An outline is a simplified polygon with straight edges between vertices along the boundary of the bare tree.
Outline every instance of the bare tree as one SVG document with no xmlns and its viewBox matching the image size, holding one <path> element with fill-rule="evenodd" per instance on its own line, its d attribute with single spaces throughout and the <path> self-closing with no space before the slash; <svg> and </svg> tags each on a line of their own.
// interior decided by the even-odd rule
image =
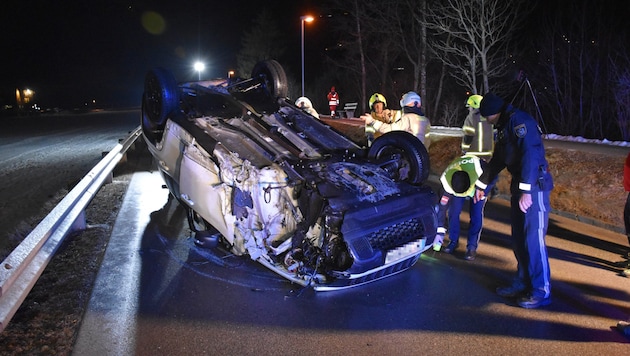
<svg viewBox="0 0 630 356">
<path fill-rule="evenodd" d="M 546 111 L 546 116 L 551 118 L 551 131 L 559 134 L 597 138 L 621 138 L 627 135 L 627 93 L 629 62 L 626 26 L 614 20 L 619 18 L 609 11 L 615 11 L 616 7 L 611 7 L 609 2 L 604 3 L 597 1 L 583 1 L 579 2 L 562 3 L 561 7 L 551 8 L 550 13 L 558 13 L 552 10 L 562 10 L 564 16 L 555 16 L 541 22 L 540 33 L 537 38 L 538 61 L 541 71 L 534 68 L 533 74 L 538 82 L 538 87 L 548 88 L 541 92 L 540 98 Z"/>
<path fill-rule="evenodd" d="M 433 30 L 436 35 L 431 47 L 434 52 L 451 70 L 450 72 L 460 85 L 474 93 L 483 93 L 491 90 L 490 80 L 502 76 L 510 62 L 510 44 L 526 11 L 523 0 L 445 0 L 432 2 L 432 6 L 428 8 L 427 25 Z"/>
<path fill-rule="evenodd" d="M 367 108 L 367 98 L 375 91 L 383 93 L 388 99 L 401 93 L 395 93 L 392 77 L 393 64 L 400 56 L 400 49 L 396 44 L 397 38 L 391 33 L 391 25 L 387 16 L 383 16 L 383 12 L 387 12 L 390 6 L 394 6 L 399 0 L 354 0 L 350 2 L 330 2 L 328 9 L 333 15 L 334 31 L 339 37 L 338 51 L 330 55 L 331 62 L 341 70 L 353 75 L 360 84 L 359 96 L 362 108 Z M 356 81 L 352 78 L 347 79 L 351 81 Z"/>
<path fill-rule="evenodd" d="M 426 96 L 426 66 L 427 58 L 426 35 L 426 22 L 424 18 L 427 0 L 389 0 L 382 4 L 383 8 L 378 15 L 380 19 L 378 23 L 381 29 L 392 40 L 392 45 L 397 48 L 400 52 L 411 65 L 412 69 L 411 71 L 413 84 L 411 90 L 418 92 L 422 98 Z"/>
<path fill-rule="evenodd" d="M 630 71 L 626 71 L 625 73 L 620 74 L 619 79 L 618 77 L 615 93 L 616 108 L 617 116 L 616 114 L 617 123 L 621 132 L 621 136 L 623 140 L 628 141 L 630 140 Z"/>
<path fill-rule="evenodd" d="M 367 98 L 369 87 L 381 91 L 391 98 L 392 92 L 396 98 L 401 94 L 392 83 L 391 64 L 403 61 L 403 66 L 409 65 L 411 75 L 403 79 L 413 83 L 409 89 L 415 90 L 424 98 L 431 97 L 432 106 L 424 105 L 434 114 L 445 112 L 439 109 L 442 93 L 446 93 L 450 96 L 467 91 L 474 93 L 490 91 L 489 81 L 503 75 L 511 61 L 508 46 L 524 12 L 522 0 L 447 0 L 443 2 L 436 0 L 366 0 L 362 1 L 354 0 L 351 9 L 346 9 L 353 21 L 345 21 L 344 39 L 343 46 L 347 51 L 338 64 L 341 68 L 350 69 L 362 76 L 362 98 Z M 463 90 L 450 90 L 445 85 L 446 73 L 450 74 Z M 428 73 L 427 69 L 430 63 L 436 59 L 441 63 L 433 66 L 435 71 Z M 429 80 L 435 90 L 428 94 Z M 334 6 L 349 6 L 337 2 Z"/>
</svg>

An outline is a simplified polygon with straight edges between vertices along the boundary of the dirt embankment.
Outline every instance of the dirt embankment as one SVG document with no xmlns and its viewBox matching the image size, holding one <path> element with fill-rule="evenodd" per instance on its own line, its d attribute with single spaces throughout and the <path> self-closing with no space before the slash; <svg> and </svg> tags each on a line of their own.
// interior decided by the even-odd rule
<svg viewBox="0 0 630 356">
<path fill-rule="evenodd" d="M 627 195 L 622 185 L 624 158 L 595 153 L 589 153 L 560 149 L 547 149 L 546 154 L 554 180 L 555 187 L 551 194 L 551 201 L 552 209 L 567 216 L 604 225 L 622 231 L 624 225 L 622 213 Z M 432 174 L 441 174 L 448 164 L 459 152 L 460 138 L 446 138 L 433 143 L 430 148 L 431 166 Z M 501 174 L 497 186 L 501 195 L 509 196 L 510 176 L 505 169 Z"/>
</svg>

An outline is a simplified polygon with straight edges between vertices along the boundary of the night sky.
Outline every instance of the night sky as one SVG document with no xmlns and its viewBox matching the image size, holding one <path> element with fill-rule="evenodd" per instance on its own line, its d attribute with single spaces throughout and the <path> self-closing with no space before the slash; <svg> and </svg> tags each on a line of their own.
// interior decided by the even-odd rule
<svg viewBox="0 0 630 356">
<path fill-rule="evenodd" d="M 198 77 L 192 65 L 198 58 L 206 63 L 206 70 L 202 75 L 203 79 L 227 76 L 227 70 L 236 69 L 236 54 L 240 49 L 243 32 L 250 29 L 253 20 L 264 8 L 268 8 L 279 19 L 278 24 L 289 40 L 286 52 L 296 56 L 289 59 L 290 71 L 298 73 L 300 62 L 300 16 L 306 14 L 317 15 L 321 0 L 178 0 L 74 0 L 52 1 L 46 0 L 4 1 L 0 15 L 0 40 L 2 61 L 0 67 L 0 105 L 15 104 L 15 90 L 28 88 L 35 91 L 35 102 L 44 108 L 57 107 L 68 109 L 80 107 L 95 100 L 99 107 L 139 107 L 145 73 L 151 68 L 161 66 L 171 70 L 179 81 L 194 80 Z M 317 37 L 326 38 L 327 22 L 321 19 L 308 25 L 305 35 L 307 62 L 311 53 L 323 50 L 316 48 Z M 617 6 L 624 3 L 625 11 L 620 12 L 624 17 L 628 12 L 628 2 L 618 0 L 605 3 Z M 305 77 L 318 74 L 310 64 Z M 554 3 L 534 1 L 537 5 Z M 527 22 L 534 27 L 538 20 Z M 534 17 L 547 8 L 541 7 Z"/>
<path fill-rule="evenodd" d="M 251 26 L 251 22 L 264 6 L 272 9 L 274 13 L 285 19 L 280 25 L 289 33 L 295 32 L 296 54 L 299 58 L 300 22 L 299 18 L 311 1 L 268 0 L 264 1 L 238 0 L 222 1 L 208 0 L 154 1 L 95 0 L 91 1 L 64 0 L 60 1 L 10 1 L 5 3 L 0 14 L 2 54 L 2 63 L 0 71 L 0 104 L 5 105 L 15 103 L 15 88 L 35 90 L 35 101 L 42 107 L 74 108 L 93 100 L 105 107 L 126 107 L 139 106 L 144 75 L 151 67 L 162 66 L 174 72 L 178 80 L 195 80 L 198 74 L 191 68 L 195 60 L 200 59 L 206 63 L 206 71 L 202 73 L 202 78 L 226 77 L 227 71 L 236 67 L 236 53 L 240 50 L 242 33 Z"/>
</svg>

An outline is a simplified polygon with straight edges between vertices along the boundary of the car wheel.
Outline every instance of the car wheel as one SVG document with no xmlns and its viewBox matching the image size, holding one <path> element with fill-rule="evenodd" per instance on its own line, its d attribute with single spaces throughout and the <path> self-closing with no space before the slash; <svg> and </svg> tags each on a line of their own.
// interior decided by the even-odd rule
<svg viewBox="0 0 630 356">
<path fill-rule="evenodd" d="M 368 153 L 369 158 L 374 160 L 386 170 L 394 180 L 402 181 L 406 181 L 412 184 L 421 184 L 427 180 L 430 172 L 429 154 L 426 148 L 418 138 L 411 134 L 405 131 L 392 131 L 381 136 L 374 141 L 371 146 Z"/>
<path fill-rule="evenodd" d="M 153 130 L 158 130 L 163 128 L 170 113 L 177 108 L 179 100 L 178 95 L 178 89 L 176 81 L 171 72 L 162 68 L 157 68 L 148 72 L 145 78 L 142 105 L 142 110 L 143 128 Z"/>
<path fill-rule="evenodd" d="M 252 78 L 260 78 L 265 88 L 273 98 L 284 98 L 288 96 L 288 86 L 286 74 L 280 64 L 274 60 L 267 60 L 256 63 L 252 71 Z"/>
</svg>

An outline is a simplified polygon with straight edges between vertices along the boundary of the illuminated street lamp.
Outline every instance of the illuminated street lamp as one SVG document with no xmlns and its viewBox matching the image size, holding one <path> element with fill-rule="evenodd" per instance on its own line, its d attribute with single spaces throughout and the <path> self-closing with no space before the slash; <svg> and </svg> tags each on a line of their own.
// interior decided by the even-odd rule
<svg viewBox="0 0 630 356">
<path fill-rule="evenodd" d="M 306 95 L 305 94 L 304 85 L 304 22 L 311 22 L 315 19 L 311 16 L 302 16 L 300 17 L 301 21 L 301 78 L 302 92 L 302 96 Z"/>
<path fill-rule="evenodd" d="M 198 80 L 200 80 L 200 76 L 202 71 L 204 71 L 205 67 L 205 64 L 202 62 L 198 61 L 194 63 L 194 70 L 198 72 Z"/>
<path fill-rule="evenodd" d="M 33 98 L 35 93 L 33 90 L 29 89 L 26 89 L 22 91 L 22 98 L 23 104 L 28 104 Z"/>
</svg>

